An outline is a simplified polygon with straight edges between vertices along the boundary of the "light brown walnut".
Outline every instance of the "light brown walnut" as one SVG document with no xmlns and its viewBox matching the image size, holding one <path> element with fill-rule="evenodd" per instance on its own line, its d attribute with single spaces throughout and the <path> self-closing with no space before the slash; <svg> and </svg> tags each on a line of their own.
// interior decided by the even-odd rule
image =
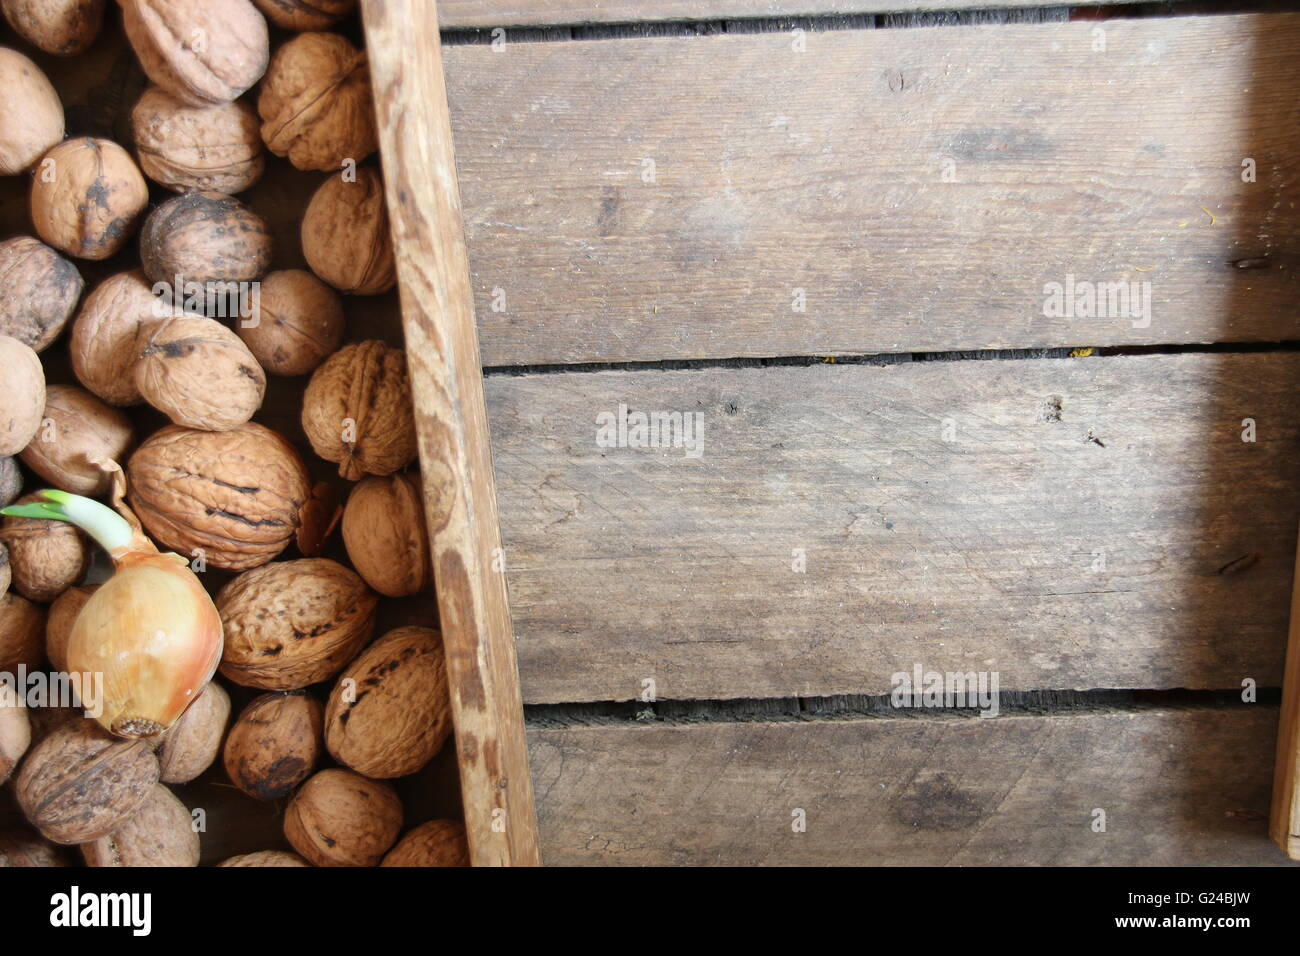
<svg viewBox="0 0 1300 956">
<path fill-rule="evenodd" d="M 20 455 L 21 460 L 39 476 L 54 487 L 77 494 L 94 497 L 101 496 L 108 491 L 111 483 L 111 473 L 102 467 L 103 462 L 121 462 L 133 443 L 134 433 L 129 419 L 118 409 L 106 404 L 84 389 L 68 385 L 52 385 L 47 388 L 43 422 L 37 434 Z"/>
<path fill-rule="evenodd" d="M 308 374 L 339 347 L 345 328 L 345 317 L 339 295 L 306 270 L 284 270 L 270 273 L 260 283 L 257 313 L 247 322 L 236 323 L 236 331 L 267 373 L 282 376 L 296 376 Z"/>
<path fill-rule="evenodd" d="M 42 156 L 64 138 L 64 113 L 62 104 L 52 84 L 36 64 L 20 52 L 0 46 L 0 89 L 5 93 L 0 99 L 0 175 L 17 175 L 33 167 Z"/>
<path fill-rule="evenodd" d="M 461 822 L 453 820 L 433 820 L 419 826 L 407 833 L 385 856 L 381 865 L 385 867 L 466 867 L 470 865 L 470 861 L 465 828 Z"/>
<path fill-rule="evenodd" d="M 377 866 L 395 841 L 402 826 L 403 813 L 400 801 L 391 786 L 343 769 L 327 769 L 316 774 L 299 789 L 285 812 L 284 832 L 291 845 L 308 861 L 318 866 Z"/>
<path fill-rule="evenodd" d="M 173 726 L 164 732 L 156 750 L 160 766 L 160 779 L 163 783 L 180 784 L 191 782 L 211 766 L 220 750 L 231 709 L 230 696 L 216 681 L 211 681 Z"/>
<path fill-rule="evenodd" d="M 98 585 L 72 586 L 55 599 L 49 607 L 45 623 L 45 655 L 54 671 L 66 672 L 68 668 L 66 652 L 72 628 L 77 616 L 92 594 L 98 589 Z"/>
<path fill-rule="evenodd" d="M 284 29 L 298 31 L 325 30 L 355 10 L 357 0 L 253 0 L 270 22 Z"/>
<path fill-rule="evenodd" d="M 144 401 L 135 384 L 134 368 L 143 347 L 142 341 L 158 323 L 171 316 L 169 301 L 153 294 L 150 284 L 140 269 L 111 275 L 91 291 L 73 323 L 69 345 L 72 367 L 79 381 L 88 389 L 109 404 L 121 406 L 136 404 Z"/>
<path fill-rule="evenodd" d="M 433 582 L 430 542 L 425 520 L 423 495 L 419 473 L 404 472 L 388 476 L 366 476 L 354 487 L 347 500 L 342 523 L 342 535 L 349 558 L 353 566 L 371 588 L 388 597 L 399 597 L 415 594 L 431 586 Z"/>
<path fill-rule="evenodd" d="M 266 386 L 265 375 L 253 355 L 235 333 L 214 319 L 187 316 L 165 320 L 152 328 L 149 336 L 140 343 L 142 347 L 134 371 L 137 389 L 149 404 L 166 414 L 175 424 L 197 429 L 224 432 L 245 424 L 261 406 Z"/>
<path fill-rule="evenodd" d="M 43 366 L 39 357 L 30 347 L 9 336 L 0 335 L 0 456 L 13 456 L 22 451 L 36 434 L 40 426 L 46 398 L 46 386 Z"/>
<path fill-rule="evenodd" d="M 377 295 L 392 289 L 396 283 L 396 269 L 393 245 L 382 183 L 378 171 L 371 167 L 356 169 L 354 180 L 340 173 L 327 179 L 315 192 L 303 216 L 301 238 L 304 257 L 315 274 L 340 291 L 362 295 Z"/>
<path fill-rule="evenodd" d="M 296 854 L 285 851 L 268 850 L 233 856 L 216 865 L 220 867 L 308 867 L 312 865 Z"/>
<path fill-rule="evenodd" d="M 65 522 L 36 518 L 5 516 L 0 524 L 0 541 L 8 548 L 13 590 L 32 601 L 49 603 L 83 578 L 89 565 L 91 554 L 88 539 L 76 526 Z M 34 493 L 19 499 L 18 504 L 28 504 L 44 500 L 39 494 Z"/>
<path fill-rule="evenodd" d="M 58 56 L 74 56 L 88 49 L 100 32 L 106 0 L 0 0 L 0 8 L 11 27 L 27 41 L 47 53 Z"/>
<path fill-rule="evenodd" d="M 149 178 L 176 192 L 205 191 L 227 194 L 241 193 L 258 182 L 266 167 L 257 114 L 250 104 L 241 101 L 198 107 L 188 104 L 157 86 L 148 89 L 136 103 L 131 115 L 135 146 L 142 170 Z"/>
<path fill-rule="evenodd" d="M 46 608 L 15 593 L 0 594 L 0 673 L 16 674 L 20 665 L 30 671 L 38 669 L 44 661 L 44 634 L 47 615 Z"/>
<path fill-rule="evenodd" d="M 90 137 L 79 137 L 59 143 L 42 156 L 32 184 L 29 210 L 37 233 L 47 244 L 71 256 L 93 260 L 106 259 L 118 252 L 135 231 L 148 202 L 147 183 L 131 156 L 119 145 L 109 140 Z"/>
<path fill-rule="evenodd" d="M 155 784 L 140 807 L 110 832 L 80 846 L 87 866 L 96 867 L 196 867 L 200 857 L 200 841 L 189 810 L 169 789 L 161 784 Z"/>
</svg>

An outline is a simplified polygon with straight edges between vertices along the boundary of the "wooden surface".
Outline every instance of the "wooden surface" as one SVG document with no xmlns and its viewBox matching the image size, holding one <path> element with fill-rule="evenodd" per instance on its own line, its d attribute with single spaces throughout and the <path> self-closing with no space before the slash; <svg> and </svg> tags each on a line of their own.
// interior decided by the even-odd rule
<svg viewBox="0 0 1300 956">
<path fill-rule="evenodd" d="M 1271 838 L 1293 859 L 1300 860 L 1300 559 L 1298 559 L 1293 587 L 1289 637 L 1283 685 L 1283 697 L 1278 729 L 1270 829 Z"/>
<path fill-rule="evenodd" d="M 1023 0 L 444 0 L 440 5 L 439 22 L 442 29 L 489 29 L 494 27 L 646 22 L 677 20 L 692 21 L 771 17 L 793 17 L 995 8 L 1023 6 Z M 1090 0 L 1087 4 L 1119 2 L 1117 0 Z"/>
<path fill-rule="evenodd" d="M 1153 710 L 1056 716 L 1003 716 L 993 719 L 882 718 L 861 720 L 583 726 L 529 729 L 545 861 L 549 865 L 763 864 L 770 865 L 1074 865 L 1285 864 L 1266 836 L 1269 778 L 1277 708 L 1240 704 L 1231 709 Z M 792 832 L 794 810 L 806 811 L 806 833 Z M 1093 832 L 1096 809 L 1105 810 L 1106 832 Z"/>
<path fill-rule="evenodd" d="M 998 669 L 1003 688 L 1232 688 L 1248 677 L 1275 688 L 1280 681 L 1300 490 L 1300 425 L 1294 413 L 1300 354 L 1254 353 L 741 368 L 490 376 L 486 383 L 524 696 L 530 703 L 633 699 L 651 677 L 661 698 L 753 698 L 889 692 L 891 675 L 919 661 L 936 670 Z M 631 410 L 701 412 L 704 424 L 702 455 L 691 460 L 682 448 L 598 448 L 596 416 L 624 402 Z M 1245 418 L 1254 418 L 1257 442 L 1242 442 Z M 804 550 L 806 571 L 794 572 L 795 548 Z"/>
<path fill-rule="evenodd" d="M 483 358 L 486 365 L 1046 346 L 1296 339 L 1298 220 L 1285 212 L 1296 199 L 1300 138 L 1293 111 L 1300 80 L 1300 14 L 1121 20 L 1104 23 L 1105 54 L 1093 52 L 1096 24 L 1072 23 L 839 31 L 808 35 L 806 52 L 793 52 L 786 33 L 449 47 L 447 68 Z M 1151 320 L 1045 318 L 1044 284 L 1075 280 L 1151 282 Z M 1241 182 L 1242 157 L 1256 160 L 1257 183 Z M 806 312 L 794 312 L 796 289 L 803 289 Z M 954 183 L 942 180 L 946 160 L 953 160 Z"/>
<path fill-rule="evenodd" d="M 492 565 L 500 546 L 494 485 L 451 131 L 448 119 L 438 32 L 412 33 L 412 24 L 437 22 L 434 0 L 368 0 L 363 4 L 390 216 L 396 248 L 403 323 L 412 386 L 442 632 L 444 640 L 471 858 L 475 865 L 535 865 L 538 861 L 537 836 L 505 579 Z"/>
</svg>

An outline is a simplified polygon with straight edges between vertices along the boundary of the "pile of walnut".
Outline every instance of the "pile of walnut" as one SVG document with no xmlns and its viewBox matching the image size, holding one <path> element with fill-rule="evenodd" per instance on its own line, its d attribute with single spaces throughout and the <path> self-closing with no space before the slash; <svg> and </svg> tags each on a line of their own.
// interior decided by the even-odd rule
<svg viewBox="0 0 1300 956">
<path fill-rule="evenodd" d="M 407 829 L 402 801 L 390 781 L 424 769 L 452 736 L 441 635 L 429 626 L 402 626 L 377 634 L 382 599 L 429 592 L 432 572 L 416 463 L 416 436 L 404 353 L 375 339 L 345 343 L 346 296 L 385 294 L 396 282 L 365 53 L 332 27 L 354 15 L 355 0 L 118 0 L 120 14 L 100 0 L 0 0 L 13 37 L 0 51 L 0 174 L 30 179 L 29 228 L 0 242 L 0 507 L 44 486 L 104 498 L 110 487 L 102 461 L 124 463 L 131 506 L 156 544 L 190 558 L 213 593 L 226 633 L 219 675 L 159 740 L 116 739 L 70 708 L 0 706 L 0 778 L 29 825 L 0 832 L 0 865 L 63 865 L 70 845 L 92 866 L 197 865 L 201 835 L 188 806 L 170 790 L 220 766 L 232 785 L 282 818 L 284 844 L 227 859 L 222 866 L 465 865 L 464 826 L 440 819 Z M 0 671 L 59 671 L 71 625 L 95 587 L 91 548 L 71 524 L 8 517 L 0 525 Z M 129 108 L 130 141 L 65 135 L 65 106 L 33 57 L 74 56 L 90 48 L 101 31 L 122 30 L 150 85 Z M 268 170 L 267 150 L 298 168 L 325 173 L 301 220 L 302 269 L 276 270 L 271 228 L 240 195 Z M 300 377 L 302 437 L 259 424 L 269 376 Z M 315 484 L 294 441 L 303 439 L 340 477 Z M 321 554 L 340 523 L 342 546 L 352 567 Z M 256 301 L 253 315 L 228 314 L 230 301 Z M 232 720 L 232 698 L 248 702 Z"/>
</svg>

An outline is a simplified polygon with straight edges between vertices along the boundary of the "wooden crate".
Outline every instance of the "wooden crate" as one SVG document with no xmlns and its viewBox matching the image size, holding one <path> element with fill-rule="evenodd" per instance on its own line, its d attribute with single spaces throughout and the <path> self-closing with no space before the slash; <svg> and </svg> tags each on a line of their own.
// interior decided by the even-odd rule
<svg viewBox="0 0 1300 956">
<path fill-rule="evenodd" d="M 495 479 L 543 862 L 564 864 L 781 863 L 1284 863 L 1266 830 L 1297 523 L 1296 354 L 1278 343 L 1297 339 L 1299 15 L 1264 13 L 1115 18 L 1094 10 L 875 17 L 879 4 L 508 4 L 445 1 L 442 24 L 479 30 L 446 38 L 445 69 L 478 341 L 436 347 L 421 375 L 428 409 L 450 413 L 465 448 L 478 436 L 477 365 L 482 362 L 493 470 L 474 447 L 461 478 L 480 497 Z M 430 257 L 430 238 L 456 217 L 454 186 L 424 172 L 446 139 L 434 132 L 443 64 L 387 42 L 428 15 L 427 3 L 371 0 L 366 7 L 385 134 L 384 161 L 402 257 L 406 324 L 437 340 L 468 319 L 462 280 Z M 929 671 L 998 673 L 1003 711 L 997 718 L 890 706 L 893 674 Z M 702 414 L 704 449 L 606 447 L 597 441 L 598 415 L 626 410 Z M 1091 319 L 1051 313 L 1049 282 L 1136 283 L 1150 310 Z M 476 607 L 505 610 L 484 563 L 495 532 L 489 506 L 478 514 Z M 501 620 L 473 635 L 482 658 L 510 656 L 510 631 Z M 473 397 L 458 416 L 445 383 Z M 794 21 L 729 18 L 851 13 Z"/>
</svg>

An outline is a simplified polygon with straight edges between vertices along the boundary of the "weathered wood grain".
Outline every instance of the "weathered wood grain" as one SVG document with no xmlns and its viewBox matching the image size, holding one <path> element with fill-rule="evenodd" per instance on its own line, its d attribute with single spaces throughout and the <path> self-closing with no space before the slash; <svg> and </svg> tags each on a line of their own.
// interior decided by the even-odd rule
<svg viewBox="0 0 1300 956">
<path fill-rule="evenodd" d="M 868 13 L 899 13 L 913 11 L 944 11 L 1024 6 L 1023 0 L 526 0 L 444 0 L 440 7 L 439 24 L 444 29 L 479 29 L 516 26 L 541 26 L 672 21 L 694 21 L 751 18 L 827 16 Z M 1120 0 L 1090 0 L 1085 6 L 1095 3 L 1116 3 Z"/>
<path fill-rule="evenodd" d="M 471 859 L 477 865 L 535 865 L 538 861 L 537 837 L 507 592 L 497 561 L 500 541 L 479 356 L 438 31 L 411 32 L 413 23 L 437 23 L 435 0 L 365 0 L 363 6 L 389 211 L 395 245 L 406 348 L 416 414 L 425 501 L 448 674 Z"/>
<path fill-rule="evenodd" d="M 1295 580 L 1293 586 L 1290 628 L 1283 686 L 1283 697 L 1277 737 L 1272 808 L 1270 820 L 1270 835 L 1291 858 L 1300 860 L 1300 558 L 1298 558 Z"/>
<path fill-rule="evenodd" d="M 1300 291 L 1300 220 L 1292 210 L 1300 180 L 1300 133 L 1293 110 L 1300 84 L 1300 15 L 1281 14 L 809 33 L 802 53 L 786 33 L 455 46 L 445 54 L 483 358 L 488 365 L 982 348 L 1295 339 L 1300 329 L 1293 306 Z M 1066 279 L 1150 282 L 1150 325 L 1127 318 L 1047 318 L 1043 286 Z M 1245 158 L 1255 160 L 1257 182 L 1241 181 Z"/>
<path fill-rule="evenodd" d="M 1300 423 L 1294 414 L 1300 355 L 1292 353 L 1115 356 L 1105 358 L 598 372 L 488 377 L 487 388 L 511 598 L 525 700 L 537 703 L 640 698 L 647 678 L 664 699 L 717 699 L 889 693 L 891 675 L 919 663 L 939 671 L 997 670 L 1003 689 L 1234 688 L 1247 678 L 1275 688 L 1281 677 L 1300 492 Z M 598 447 L 597 416 L 622 404 L 632 411 L 699 413 L 704 421 L 700 458 L 681 448 Z M 1257 440 L 1242 441 L 1249 418 Z"/>
<path fill-rule="evenodd" d="M 591 865 L 1093 865 L 1286 864 L 1266 833 L 1270 762 L 1277 708 L 1243 704 L 1233 709 L 1165 710 L 1057 716 L 629 725 L 532 729 L 528 731 L 545 863 Z M 796 810 L 806 814 L 806 832 L 792 831 Z M 1105 832 L 1094 832 L 1098 809 L 1105 812 Z"/>
</svg>

